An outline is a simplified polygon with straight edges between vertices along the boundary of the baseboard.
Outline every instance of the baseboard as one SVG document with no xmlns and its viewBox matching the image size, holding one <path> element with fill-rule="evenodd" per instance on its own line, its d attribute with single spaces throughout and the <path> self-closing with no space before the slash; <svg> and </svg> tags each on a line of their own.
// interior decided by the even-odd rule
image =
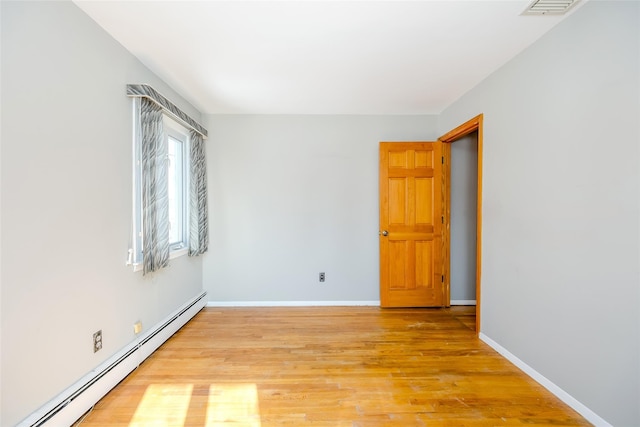
<svg viewBox="0 0 640 427">
<path fill-rule="evenodd" d="M 374 300 L 372 301 L 211 301 L 207 302 L 207 307 L 292 307 L 315 306 L 380 306 L 380 300 Z M 451 300 L 451 305 L 458 306 L 476 306 L 476 300 Z"/>
<path fill-rule="evenodd" d="M 450 305 L 457 306 L 475 306 L 476 304 L 476 300 L 451 300 L 450 303 Z"/>
<path fill-rule="evenodd" d="M 603 419 L 583 404 L 531 367 L 493 340 L 481 332 L 479 338 L 516 366 L 533 379 L 573 409 L 581 415 L 588 421 L 597 427 L 611 427 L 613 426 Z"/>
<path fill-rule="evenodd" d="M 293 307 L 316 306 L 380 306 L 380 300 L 376 301 L 210 301 L 206 303 L 207 307 Z"/>
<path fill-rule="evenodd" d="M 52 427 L 66 425 L 71 425 L 96 403 L 150 355 L 203 308 L 206 303 L 206 292 L 202 292 L 139 337 L 133 342 L 100 365 L 21 422 L 17 427 Z"/>
</svg>

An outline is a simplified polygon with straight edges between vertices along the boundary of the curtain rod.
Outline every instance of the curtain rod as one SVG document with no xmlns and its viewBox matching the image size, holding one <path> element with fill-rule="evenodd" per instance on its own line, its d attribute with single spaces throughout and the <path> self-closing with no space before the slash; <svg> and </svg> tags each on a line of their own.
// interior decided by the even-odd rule
<svg viewBox="0 0 640 427">
<path fill-rule="evenodd" d="M 149 85 L 143 84 L 127 84 L 127 96 L 132 97 L 144 97 L 149 99 L 159 105 L 159 106 L 182 124 L 202 135 L 203 139 L 207 139 L 208 134 L 207 130 L 184 112 L 178 107 L 162 95 Z"/>
</svg>

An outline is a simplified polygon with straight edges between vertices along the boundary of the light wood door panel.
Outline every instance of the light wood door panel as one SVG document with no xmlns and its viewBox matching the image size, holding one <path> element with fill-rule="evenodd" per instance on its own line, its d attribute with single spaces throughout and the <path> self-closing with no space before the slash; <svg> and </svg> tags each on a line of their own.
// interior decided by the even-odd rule
<svg viewBox="0 0 640 427">
<path fill-rule="evenodd" d="M 407 143 L 381 142 L 380 147 L 380 285 L 381 306 L 386 307 L 422 307 L 446 305 L 442 257 L 442 143 L 438 142 L 413 142 Z"/>
</svg>

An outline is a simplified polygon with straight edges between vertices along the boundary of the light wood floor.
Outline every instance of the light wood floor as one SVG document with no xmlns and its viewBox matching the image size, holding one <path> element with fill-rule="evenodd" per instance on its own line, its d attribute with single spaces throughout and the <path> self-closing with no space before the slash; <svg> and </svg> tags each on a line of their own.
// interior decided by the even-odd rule
<svg viewBox="0 0 640 427">
<path fill-rule="evenodd" d="M 576 413 L 475 337 L 473 307 L 454 307 L 450 309 L 381 309 L 373 307 L 206 308 L 94 407 L 81 426 L 257 426 L 359 426 L 506 426 L 591 425 Z"/>
</svg>

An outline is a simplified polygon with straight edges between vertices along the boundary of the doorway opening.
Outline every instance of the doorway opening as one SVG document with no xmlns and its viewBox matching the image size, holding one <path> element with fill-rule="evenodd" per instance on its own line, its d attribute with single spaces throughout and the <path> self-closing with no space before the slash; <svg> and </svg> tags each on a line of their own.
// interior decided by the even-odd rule
<svg viewBox="0 0 640 427">
<path fill-rule="evenodd" d="M 476 251 L 477 185 L 477 130 L 451 143 L 450 176 L 450 258 L 450 304 L 458 306 L 468 306 L 476 304 Z"/>
<path fill-rule="evenodd" d="M 475 247 L 475 288 L 476 314 L 475 318 L 476 334 L 480 334 L 481 314 L 481 279 L 482 215 L 482 156 L 483 134 L 483 115 L 480 114 L 440 137 L 438 140 L 444 143 L 443 148 L 443 159 L 445 167 L 444 171 L 443 188 L 444 219 L 443 238 L 445 249 L 443 256 L 445 274 L 451 285 L 451 252 L 452 244 L 451 239 L 452 203 L 451 182 L 452 144 L 457 141 L 469 141 L 465 137 L 469 136 L 476 141 L 476 174 Z"/>
</svg>

